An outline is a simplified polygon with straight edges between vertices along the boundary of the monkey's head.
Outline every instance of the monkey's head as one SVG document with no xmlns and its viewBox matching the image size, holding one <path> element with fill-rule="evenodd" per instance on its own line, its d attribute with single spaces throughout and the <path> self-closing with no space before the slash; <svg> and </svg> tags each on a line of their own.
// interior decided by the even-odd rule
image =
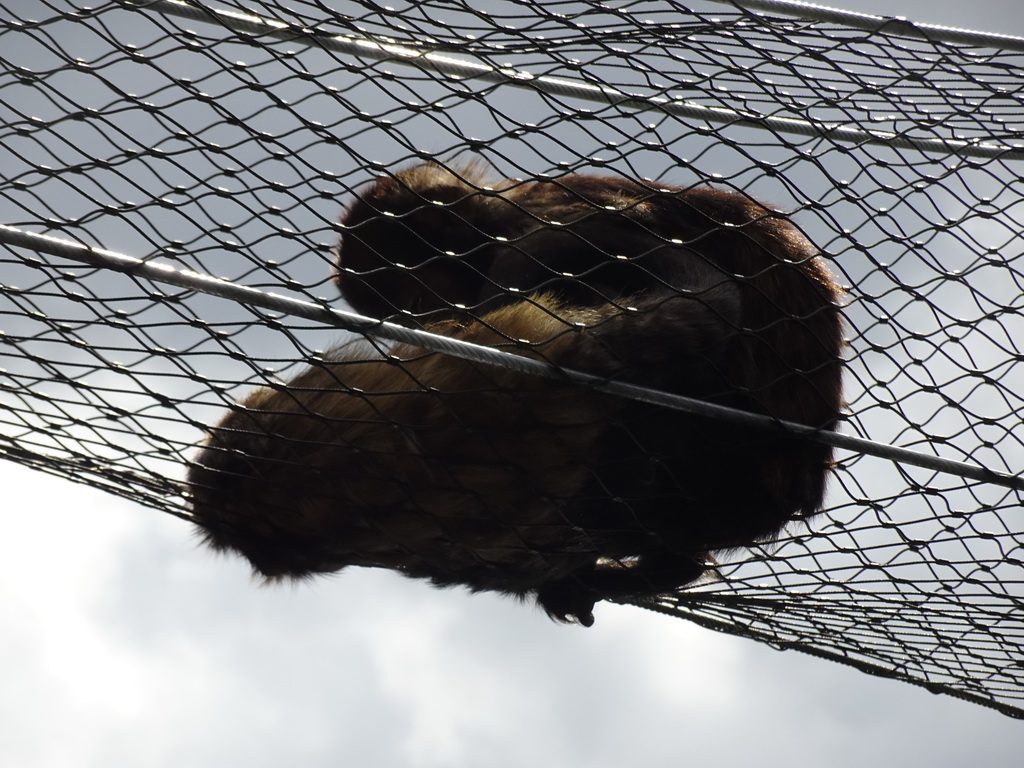
<svg viewBox="0 0 1024 768">
<path fill-rule="evenodd" d="M 481 188 L 480 170 L 473 166 L 452 170 L 426 163 L 394 174 L 383 175 L 358 195 L 342 216 L 340 241 L 336 253 L 336 280 L 343 295 L 357 312 L 380 318 L 417 322 L 478 305 L 489 281 L 487 277 L 493 256 L 492 239 L 500 235 L 494 210 L 509 205 L 493 192 Z"/>
</svg>

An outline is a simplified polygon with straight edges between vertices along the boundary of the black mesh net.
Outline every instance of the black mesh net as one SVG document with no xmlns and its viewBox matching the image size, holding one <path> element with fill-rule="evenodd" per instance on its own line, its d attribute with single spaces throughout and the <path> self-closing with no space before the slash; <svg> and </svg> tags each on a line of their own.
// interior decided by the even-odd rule
<svg viewBox="0 0 1024 768">
<path fill-rule="evenodd" d="M 1019 414 L 1024 387 L 1021 253 L 1024 42 L 942 35 L 901 23 L 784 18 L 724 5 L 647 0 L 609 3 L 429 1 L 382 6 L 367 2 L 98 2 L 0 2 L 0 142 L 2 153 L 0 262 L 0 453 L 10 459 L 188 518 L 189 505 L 182 481 L 207 428 L 253 386 L 285 381 L 342 336 L 325 306 L 342 306 L 330 278 L 340 207 L 376 175 L 421 162 L 482 158 L 499 178 L 538 178 L 593 171 L 677 186 L 710 182 L 789 210 L 848 290 L 844 434 L 862 440 L 841 444 L 825 512 L 768 544 L 720 560 L 716 577 L 642 604 L 723 631 L 821 656 L 1024 716 L 1024 636 L 1019 468 L 1024 464 Z M 245 286 L 284 297 L 258 300 L 223 286 Z M 74 245 L 108 248 L 143 261 L 137 264 Z M 886 445 L 907 451 L 883 459 Z"/>
</svg>

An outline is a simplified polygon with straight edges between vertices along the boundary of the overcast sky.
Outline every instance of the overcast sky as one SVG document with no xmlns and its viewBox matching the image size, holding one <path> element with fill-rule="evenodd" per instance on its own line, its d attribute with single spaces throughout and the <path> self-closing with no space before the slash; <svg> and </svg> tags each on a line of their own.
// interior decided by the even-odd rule
<svg viewBox="0 0 1024 768">
<path fill-rule="evenodd" d="M 599 605 L 592 630 L 555 625 L 533 608 L 492 596 L 438 591 L 388 573 L 355 570 L 298 587 L 256 588 L 243 562 L 211 555 L 197 546 L 186 523 L 94 490 L 0 461 L 0 487 L 5 488 L 0 541 L 0 765 L 23 768 L 82 766 L 248 766 L 489 766 L 752 765 L 840 768 L 869 765 L 1019 766 L 1024 742 L 1024 725 L 986 709 L 791 652 L 784 653 L 631 607 Z M 1024 35 L 1024 10 L 1019 3 L 994 0 L 964 2 L 849 0 L 844 9 L 904 16 L 924 22 Z"/>
</svg>

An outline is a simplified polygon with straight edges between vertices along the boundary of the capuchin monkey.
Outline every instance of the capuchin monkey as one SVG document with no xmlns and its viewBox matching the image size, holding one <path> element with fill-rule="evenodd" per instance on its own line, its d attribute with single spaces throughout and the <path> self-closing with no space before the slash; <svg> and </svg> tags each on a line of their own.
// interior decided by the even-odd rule
<svg viewBox="0 0 1024 768">
<path fill-rule="evenodd" d="M 286 385 L 258 388 L 215 425 L 190 470 L 193 516 L 209 546 L 242 554 L 266 579 L 301 578 L 354 565 L 388 568 L 435 583 L 534 598 L 552 618 L 591 626 L 597 600 L 646 598 L 670 592 L 701 578 L 719 553 L 774 539 L 787 523 L 820 512 L 833 455 L 829 446 L 781 431 L 743 426 L 604 394 L 568 379 L 543 378 L 397 344 L 376 360 L 349 344 L 327 353 Z M 380 177 L 353 200 L 342 217 L 335 278 L 343 296 L 358 312 L 601 377 L 691 397 L 828 431 L 835 429 L 841 408 L 842 331 L 838 286 L 811 244 L 785 216 L 740 193 L 705 187 L 676 188 L 613 177 L 570 175 L 534 181 L 488 181 L 480 168 L 425 164 Z"/>
</svg>

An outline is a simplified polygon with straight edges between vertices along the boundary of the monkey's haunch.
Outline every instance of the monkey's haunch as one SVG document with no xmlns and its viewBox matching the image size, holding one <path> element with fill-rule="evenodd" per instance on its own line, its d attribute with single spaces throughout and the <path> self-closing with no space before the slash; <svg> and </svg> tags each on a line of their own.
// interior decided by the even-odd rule
<svg viewBox="0 0 1024 768">
<path fill-rule="evenodd" d="M 213 548 L 241 552 L 265 577 L 301 577 L 354 565 L 386 567 L 436 583 L 535 597 L 551 616 L 590 625 L 597 599 L 665 593 L 700 577 L 707 554 L 774 537 L 787 522 L 819 511 L 832 454 L 828 448 L 602 395 L 583 388 L 400 346 L 387 359 L 361 360 L 348 347 L 337 350 L 281 388 L 257 390 L 216 425 L 190 471 L 195 519 Z M 382 315 L 398 312 L 430 318 L 432 331 L 545 359 L 557 365 L 711 400 L 826 429 L 834 428 L 840 404 L 840 326 L 837 290 L 807 241 L 782 217 L 739 195 L 703 189 L 657 193 L 633 182 L 585 177 L 518 185 L 483 196 L 441 168 L 425 165 L 379 181 L 348 211 L 339 257 L 339 285 L 357 309 Z"/>
</svg>

